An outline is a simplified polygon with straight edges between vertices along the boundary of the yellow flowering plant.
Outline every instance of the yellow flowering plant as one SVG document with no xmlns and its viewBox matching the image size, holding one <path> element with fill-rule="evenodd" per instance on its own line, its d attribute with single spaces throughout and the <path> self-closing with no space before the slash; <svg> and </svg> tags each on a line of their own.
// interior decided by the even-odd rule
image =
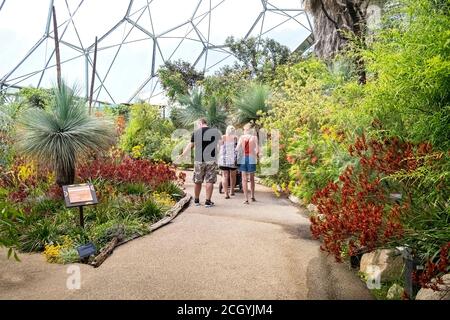
<svg viewBox="0 0 450 320">
<path fill-rule="evenodd" d="M 154 200 L 162 210 L 168 210 L 175 205 L 176 202 L 175 201 L 168 193 L 164 192 L 154 192 L 152 195 L 152 196 Z"/>
<path fill-rule="evenodd" d="M 61 244 L 55 243 L 57 244 L 47 244 L 43 253 L 49 263 L 62 263 L 67 262 L 62 257 L 62 255 L 74 250 L 74 242 L 69 236 L 65 235 L 63 238 L 63 243 Z"/>
<path fill-rule="evenodd" d="M 142 157 L 143 145 L 139 144 L 139 145 L 134 146 L 131 151 L 131 156 L 136 159 L 138 159 Z"/>
</svg>

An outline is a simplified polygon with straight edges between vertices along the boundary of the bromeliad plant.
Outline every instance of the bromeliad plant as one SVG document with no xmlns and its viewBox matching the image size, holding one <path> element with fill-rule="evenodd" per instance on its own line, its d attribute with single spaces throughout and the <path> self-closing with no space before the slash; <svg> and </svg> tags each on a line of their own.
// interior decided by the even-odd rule
<svg viewBox="0 0 450 320">
<path fill-rule="evenodd" d="M 55 98 L 49 111 L 36 108 L 27 110 L 19 120 L 19 124 L 17 140 L 17 147 L 23 154 L 31 156 L 45 163 L 50 163 L 55 171 L 57 184 L 61 186 L 74 183 L 76 163 L 81 158 L 91 152 L 99 152 L 105 150 L 112 144 L 114 135 L 114 125 L 106 120 L 89 116 L 84 102 L 76 96 L 76 90 L 70 88 L 63 82 L 59 88 L 54 89 Z"/>
</svg>

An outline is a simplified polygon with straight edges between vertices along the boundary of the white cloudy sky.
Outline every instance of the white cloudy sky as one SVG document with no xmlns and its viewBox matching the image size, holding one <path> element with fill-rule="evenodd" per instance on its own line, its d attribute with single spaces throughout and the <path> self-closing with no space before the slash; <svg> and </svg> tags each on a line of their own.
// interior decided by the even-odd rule
<svg viewBox="0 0 450 320">
<path fill-rule="evenodd" d="M 124 23 L 99 44 L 98 63 L 98 72 L 110 94 L 102 89 L 97 97 L 103 101 L 126 102 L 150 74 L 152 62 L 152 40 L 129 23 Z M 21 60 L 32 46 L 44 35 L 49 9 L 50 0 L 5 0 L 0 16 L 0 79 L 9 73 Z M 261 0 L 202 0 L 194 20 L 200 33 L 206 38 L 210 29 L 210 44 L 222 45 L 227 36 L 244 37 L 262 10 Z M 93 43 L 95 36 L 100 36 L 122 19 L 126 12 L 130 0 L 84 0 L 73 18 L 77 30 L 68 22 L 59 28 L 60 37 L 67 27 L 62 39 L 79 47 L 87 47 Z M 134 0 L 130 18 L 151 32 L 157 35 L 190 19 L 200 0 Z M 302 15 L 296 16 L 297 22 L 285 15 L 270 11 L 265 17 L 262 27 L 263 32 L 269 31 L 263 36 L 274 38 L 294 50 L 309 34 L 298 22 L 309 27 L 306 17 Z M 158 50 L 155 63 L 157 67 L 170 57 L 180 41 L 179 37 L 186 35 L 193 40 L 184 41 L 170 59 L 182 59 L 194 62 L 203 49 L 198 36 L 189 24 L 165 35 L 158 40 L 162 53 Z M 19 77 L 42 69 L 54 48 L 53 39 L 48 39 L 8 78 L 7 83 L 15 83 L 21 80 L 20 85 L 36 85 L 41 77 L 41 72 L 25 80 Z M 62 65 L 63 76 L 70 83 L 77 83 L 84 93 L 85 82 L 85 58 L 78 52 L 61 44 L 61 54 L 62 60 L 77 58 Z M 73 13 L 82 0 L 54 0 L 59 25 L 69 19 L 69 10 Z M 272 0 L 269 9 L 301 9 L 301 0 Z M 227 56 L 222 53 L 210 51 L 208 55 L 207 69 Z M 54 81 L 56 71 L 52 68 L 45 72 L 42 82 L 42 86 L 50 86 Z M 147 99 L 156 83 L 152 81 L 145 86 L 140 97 Z M 130 43 L 123 46 L 117 55 L 115 63 L 108 73 L 111 62 L 118 50 L 117 46 L 125 37 Z M 213 8 L 210 27 L 208 15 L 202 20 L 203 14 L 209 10 L 210 3 Z M 232 57 L 211 68 L 210 72 L 225 64 L 233 62 Z M 261 29 L 262 18 L 253 32 L 258 33 Z M 198 65 L 199 70 L 204 68 L 205 62 L 203 58 Z M 150 12 L 142 10 L 147 5 L 150 1 Z M 300 12 L 286 11 L 289 15 L 294 16 Z M 272 30 L 271 29 L 286 20 L 290 20 Z"/>
</svg>

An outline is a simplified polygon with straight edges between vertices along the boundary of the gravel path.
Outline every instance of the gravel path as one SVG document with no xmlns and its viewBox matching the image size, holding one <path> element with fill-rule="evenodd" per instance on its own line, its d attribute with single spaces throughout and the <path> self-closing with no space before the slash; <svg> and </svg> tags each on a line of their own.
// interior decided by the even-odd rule
<svg viewBox="0 0 450 320">
<path fill-rule="evenodd" d="M 242 204 L 243 195 L 238 193 L 236 197 L 227 200 L 215 190 L 213 198 L 217 205 L 213 208 L 196 207 L 192 205 L 171 223 L 152 234 L 130 242 L 116 249 L 111 257 L 98 269 L 80 264 L 81 290 L 69 290 L 66 286 L 68 266 L 47 264 L 42 255 L 20 255 L 22 262 L 6 261 L 6 251 L 0 249 L 0 299 L 371 299 L 369 292 L 353 272 L 344 264 L 338 264 L 319 250 L 319 242 L 310 239 L 309 222 L 305 214 L 285 199 L 277 199 L 268 188 L 257 186 L 257 202 L 249 205 Z M 193 186 L 188 179 L 187 190 L 192 194 Z"/>
</svg>

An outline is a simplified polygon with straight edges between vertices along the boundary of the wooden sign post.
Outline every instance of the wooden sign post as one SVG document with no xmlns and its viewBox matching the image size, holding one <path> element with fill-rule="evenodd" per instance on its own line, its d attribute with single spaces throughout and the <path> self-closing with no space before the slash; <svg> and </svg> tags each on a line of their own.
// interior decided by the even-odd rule
<svg viewBox="0 0 450 320">
<path fill-rule="evenodd" d="M 64 197 L 65 201 L 66 207 L 70 208 L 73 207 L 79 207 L 80 217 L 80 226 L 84 229 L 84 220 L 83 207 L 87 205 L 93 205 L 98 203 L 98 202 L 94 187 L 90 182 L 85 184 L 69 185 L 63 186 Z"/>
</svg>

